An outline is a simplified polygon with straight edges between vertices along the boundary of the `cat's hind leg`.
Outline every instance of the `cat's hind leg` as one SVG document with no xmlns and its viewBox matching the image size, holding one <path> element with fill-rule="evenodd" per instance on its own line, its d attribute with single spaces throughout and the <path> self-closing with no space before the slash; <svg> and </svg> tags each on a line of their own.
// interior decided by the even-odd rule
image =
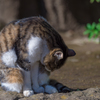
<svg viewBox="0 0 100 100">
<path fill-rule="evenodd" d="M 5 68 L 4 77 L 1 82 L 1 85 L 4 90 L 9 91 L 15 91 L 19 93 L 21 92 L 23 84 L 23 76 L 20 70 L 15 68 L 7 68 L 6 70 Z"/>
</svg>

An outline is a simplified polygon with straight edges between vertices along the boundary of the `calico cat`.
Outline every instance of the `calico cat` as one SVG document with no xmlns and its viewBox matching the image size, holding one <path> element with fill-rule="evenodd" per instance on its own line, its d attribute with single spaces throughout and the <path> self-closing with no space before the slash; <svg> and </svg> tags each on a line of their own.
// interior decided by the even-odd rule
<svg viewBox="0 0 100 100">
<path fill-rule="evenodd" d="M 52 28 L 44 18 L 40 17 L 32 17 L 23 19 L 20 20 L 14 21 L 10 23 L 3 28 L 0 33 L 0 62 L 5 65 L 4 66 L 5 72 L 3 70 L 3 72 L 8 74 L 3 76 L 5 77 L 3 82 L 2 80 L 1 82 L 1 86 L 5 88 L 6 90 L 11 91 L 15 91 L 20 92 L 22 89 L 23 86 L 23 92 L 24 96 L 28 96 L 32 95 L 34 92 L 39 93 L 42 92 L 53 93 L 57 92 L 56 88 L 53 87 L 45 84 L 49 84 L 48 83 L 49 78 L 48 77 L 50 72 L 60 68 L 64 63 L 66 59 L 70 56 L 74 56 L 75 54 L 74 50 L 68 48 L 65 44 L 63 40 L 59 34 Z M 42 68 L 45 69 L 44 73 L 41 73 L 42 71 L 38 69 Z M 31 86 L 31 80 L 33 85 Z M 16 74 L 19 73 L 18 75 Z M 13 74 L 14 72 L 14 76 Z M 21 81 L 20 79 L 21 77 Z"/>
</svg>

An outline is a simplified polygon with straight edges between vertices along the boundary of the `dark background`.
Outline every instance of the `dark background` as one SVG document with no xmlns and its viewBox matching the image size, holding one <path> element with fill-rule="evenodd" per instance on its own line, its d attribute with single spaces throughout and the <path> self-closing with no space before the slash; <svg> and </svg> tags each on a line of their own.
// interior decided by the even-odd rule
<svg viewBox="0 0 100 100">
<path fill-rule="evenodd" d="M 32 16 L 41 16 L 45 17 L 54 28 L 60 31 L 64 31 L 80 29 L 80 27 L 86 25 L 87 23 L 98 22 L 98 20 L 100 17 L 100 3 L 95 2 L 92 4 L 91 5 L 90 0 L 0 0 L 0 27 L 2 28 L 3 26 L 11 21 L 18 19 L 19 19 Z"/>
</svg>

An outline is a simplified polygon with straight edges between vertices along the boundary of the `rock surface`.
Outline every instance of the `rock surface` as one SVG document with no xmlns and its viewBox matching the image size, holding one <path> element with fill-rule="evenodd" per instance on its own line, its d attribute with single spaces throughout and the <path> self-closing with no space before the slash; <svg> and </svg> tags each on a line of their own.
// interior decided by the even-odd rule
<svg viewBox="0 0 100 100">
<path fill-rule="evenodd" d="M 20 94 L 19 94 L 15 92 L 7 92 L 3 90 L 2 89 L 0 86 L 0 100 L 100 100 L 100 88 L 90 88 L 86 90 L 82 91 L 75 91 L 68 93 L 63 93 L 49 94 L 45 94 L 41 93 L 39 94 L 35 94 L 29 97 L 24 97 L 21 92 Z"/>
</svg>

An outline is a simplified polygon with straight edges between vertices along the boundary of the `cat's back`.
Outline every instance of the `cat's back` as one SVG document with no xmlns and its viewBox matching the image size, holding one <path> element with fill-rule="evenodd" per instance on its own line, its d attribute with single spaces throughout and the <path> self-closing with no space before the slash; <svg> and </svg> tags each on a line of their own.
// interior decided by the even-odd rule
<svg viewBox="0 0 100 100">
<path fill-rule="evenodd" d="M 26 45 L 27 41 L 33 36 L 34 37 L 38 37 L 47 41 L 47 42 L 49 49 L 56 48 L 54 47 L 58 48 L 56 47 L 60 48 L 65 49 L 66 47 L 64 43 L 62 38 L 61 37 L 49 24 L 44 18 L 40 17 L 28 17 L 30 18 L 26 18 L 14 21 L 10 23 L 3 28 L 0 33 L 0 52 L 4 52 L 8 51 L 8 50 L 13 48 L 16 44 L 19 46 L 21 46 Z"/>
</svg>

